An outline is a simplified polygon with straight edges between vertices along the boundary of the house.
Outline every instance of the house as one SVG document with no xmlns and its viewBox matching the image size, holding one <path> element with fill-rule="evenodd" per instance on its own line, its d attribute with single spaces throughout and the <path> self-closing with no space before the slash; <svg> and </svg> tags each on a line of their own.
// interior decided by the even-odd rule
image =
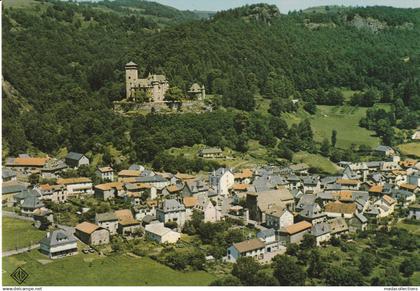
<svg viewBox="0 0 420 291">
<path fill-rule="evenodd" d="M 408 178 L 408 184 L 415 185 L 420 188 L 420 174 L 411 174 L 413 175 L 408 175 L 407 180 Z"/>
<path fill-rule="evenodd" d="M 337 217 L 327 221 L 330 226 L 331 234 L 331 236 L 340 237 L 340 236 L 349 232 L 349 228 L 347 223 L 346 223 L 345 219 L 341 217 Z"/>
<path fill-rule="evenodd" d="M 310 205 L 314 204 L 317 197 L 316 195 L 312 194 L 305 194 L 301 196 L 297 204 L 296 205 L 295 210 L 299 211 Z"/>
<path fill-rule="evenodd" d="M 17 179 L 17 173 L 11 169 L 7 168 L 2 168 L 2 182 L 16 181 Z"/>
<path fill-rule="evenodd" d="M 374 202 L 374 204 L 365 213 L 369 213 L 372 215 L 376 214 L 375 213 L 375 209 L 376 207 L 379 212 L 376 217 L 384 217 L 388 216 L 394 212 L 395 205 L 397 204 L 397 201 L 391 197 L 387 195 L 384 195 L 383 197 Z"/>
<path fill-rule="evenodd" d="M 11 207 L 15 202 L 15 195 L 24 191 L 26 191 L 27 187 L 28 186 L 20 182 L 14 181 L 9 181 L 7 182 L 3 182 L 2 185 L 2 205 L 5 205 Z"/>
<path fill-rule="evenodd" d="M 205 148 L 200 150 L 198 154 L 200 157 L 205 158 L 223 158 L 224 156 L 223 152 L 220 148 L 216 147 L 212 147 L 214 148 Z"/>
<path fill-rule="evenodd" d="M 321 185 L 320 180 L 318 176 L 306 176 L 302 178 L 303 191 L 304 193 L 315 194 L 321 192 Z"/>
<path fill-rule="evenodd" d="M 122 182 L 109 182 L 111 183 L 107 183 L 96 185 L 94 188 L 94 194 L 96 199 L 105 200 L 113 199 L 114 198 L 118 196 L 122 196 L 125 194 L 124 185 Z"/>
<path fill-rule="evenodd" d="M 390 147 L 389 146 L 379 145 L 374 150 L 375 153 L 382 156 L 390 156 L 395 155 L 395 151 Z"/>
<path fill-rule="evenodd" d="M 193 197 L 184 197 L 183 199 L 183 203 L 185 207 L 186 213 L 186 220 L 190 220 L 192 216 L 193 210 L 197 204 L 198 202 L 198 198 L 195 196 L 191 196 Z"/>
<path fill-rule="evenodd" d="M 27 196 L 23 201 L 20 206 L 21 214 L 24 215 L 28 216 L 32 216 L 35 211 L 44 207 L 44 204 L 40 201 L 38 197 L 34 196 Z"/>
<path fill-rule="evenodd" d="M 118 181 L 134 181 L 134 179 L 134 178 L 139 177 L 140 177 L 141 173 L 141 171 L 135 170 L 120 170 L 122 171 L 118 172 Z M 131 179 L 132 177 L 133 179 Z M 130 180 L 127 180 L 128 179 Z"/>
<path fill-rule="evenodd" d="M 64 161 L 56 159 L 49 159 L 44 165 L 41 169 L 41 175 L 43 178 L 50 179 L 54 179 L 60 177 L 64 171 L 68 168 L 67 164 L 64 163 Z"/>
<path fill-rule="evenodd" d="M 203 222 L 211 222 L 213 223 L 217 221 L 221 220 L 221 212 L 213 205 L 212 201 L 205 196 L 201 195 L 197 197 L 197 203 L 194 208 L 196 210 L 202 213 L 203 213 L 204 218 Z"/>
<path fill-rule="evenodd" d="M 279 230 L 278 238 L 279 240 L 283 245 L 295 243 L 300 243 L 303 239 L 304 235 L 310 231 L 312 227 L 312 224 L 306 221 L 302 221 L 288 226 Z"/>
<path fill-rule="evenodd" d="M 233 186 L 234 182 L 234 176 L 230 169 L 224 168 L 219 168 L 219 169 L 210 173 L 209 177 L 209 181 L 210 187 L 216 189 L 217 193 L 217 194 L 227 196 L 229 192 L 229 189 Z"/>
<path fill-rule="evenodd" d="M 24 174 L 30 174 L 35 172 L 40 173 L 42 169 L 47 162 L 49 158 L 41 157 L 35 157 L 23 156 L 25 157 L 9 158 L 6 161 L 6 166 L 10 168 L 12 168 Z"/>
<path fill-rule="evenodd" d="M 308 174 L 309 166 L 307 164 L 303 163 L 297 163 L 299 164 L 294 164 L 289 166 L 289 168 L 293 173 L 297 174 L 304 175 Z"/>
<path fill-rule="evenodd" d="M 236 184 L 250 184 L 253 176 L 253 171 L 250 169 L 243 169 L 242 171 L 234 174 L 234 180 Z"/>
<path fill-rule="evenodd" d="M 146 238 L 159 243 L 167 243 L 171 244 L 175 243 L 180 239 L 181 235 L 180 233 L 172 230 L 171 229 L 164 226 L 164 223 L 150 223 L 145 226 L 145 234 Z"/>
<path fill-rule="evenodd" d="M 279 249 L 279 245 L 276 239 L 275 229 L 266 229 L 260 231 L 256 234 L 257 238 L 263 241 L 265 245 L 265 253 L 270 253 Z"/>
<path fill-rule="evenodd" d="M 117 234 L 118 226 L 118 219 L 116 215 L 112 212 L 109 212 L 105 213 L 97 213 L 95 216 L 95 224 L 109 231 L 110 235 L 114 235 Z"/>
<path fill-rule="evenodd" d="M 256 238 L 256 239 L 247 240 L 242 242 L 237 243 L 233 243 L 227 250 L 227 261 L 235 263 L 240 257 L 252 257 L 257 260 L 261 260 L 264 258 L 265 248 L 265 244 L 261 239 Z"/>
<path fill-rule="evenodd" d="M 325 205 L 325 210 L 324 210 L 328 217 L 343 217 L 347 219 L 348 219 L 352 218 L 357 209 L 357 207 L 355 203 L 344 203 L 337 201 L 335 202 L 331 202 Z"/>
<path fill-rule="evenodd" d="M 288 188 L 292 190 L 296 190 L 300 188 L 301 188 L 301 180 L 298 176 L 294 175 L 288 175 L 286 178 L 288 182 Z"/>
<path fill-rule="evenodd" d="M 194 196 L 207 193 L 209 189 L 208 185 L 203 181 L 201 180 L 189 180 L 185 182 L 185 185 L 182 191 L 183 196 Z"/>
<path fill-rule="evenodd" d="M 366 230 L 367 228 L 368 219 L 362 214 L 357 212 L 357 213 L 354 214 L 354 218 L 353 216 L 349 221 L 349 229 L 351 232 L 362 231 Z"/>
<path fill-rule="evenodd" d="M 69 152 L 65 158 L 65 162 L 69 167 L 74 168 L 78 168 L 83 165 L 89 165 L 89 159 L 84 155 L 80 153 L 73 152 Z"/>
<path fill-rule="evenodd" d="M 320 246 L 321 243 L 329 241 L 331 237 L 331 228 L 329 223 L 325 222 L 323 222 L 313 225 L 309 233 L 315 237 L 317 246 Z"/>
<path fill-rule="evenodd" d="M 395 200 L 400 202 L 405 207 L 412 203 L 414 203 L 416 200 L 416 194 L 412 192 L 400 189 L 392 189 L 390 194 Z"/>
<path fill-rule="evenodd" d="M 114 179 L 114 175 L 113 170 L 111 167 L 107 166 L 108 167 L 99 167 L 95 172 L 98 177 L 103 181 L 113 181 Z"/>
<path fill-rule="evenodd" d="M 407 184 L 405 183 L 400 185 L 400 189 L 408 191 L 415 193 L 417 192 L 417 190 L 418 186 L 414 184 Z"/>
<path fill-rule="evenodd" d="M 114 213 L 115 215 L 118 219 L 118 227 L 117 232 L 122 235 L 125 236 L 135 236 L 139 234 L 141 225 L 140 222 L 135 219 L 134 218 L 132 213 L 131 210 L 127 209 L 124 209 L 120 210 L 116 210 Z"/>
<path fill-rule="evenodd" d="M 78 177 L 80 178 L 64 178 L 58 179 L 56 183 L 59 185 L 64 185 L 65 189 L 66 192 L 68 196 L 78 196 L 84 194 L 88 195 L 92 195 L 94 192 L 92 188 L 92 181 L 88 178 L 82 177 Z"/>
<path fill-rule="evenodd" d="M 46 254 L 50 259 L 54 259 L 72 255 L 77 254 L 78 249 L 77 248 L 77 241 L 75 237 L 71 234 L 63 230 L 59 229 L 47 233 L 46 237 L 40 241 L 40 252 Z"/>
<path fill-rule="evenodd" d="M 420 204 L 414 204 L 410 206 L 409 207 L 409 212 L 408 219 L 411 219 L 420 220 Z"/>
<path fill-rule="evenodd" d="M 140 172 L 143 172 L 145 169 L 145 167 L 141 165 L 136 164 L 132 164 L 132 166 L 131 164 L 128 170 L 132 170 Z"/>
<path fill-rule="evenodd" d="M 41 184 L 38 188 L 41 194 L 41 199 L 44 200 L 51 201 L 57 203 L 63 203 L 67 201 L 67 194 L 66 187 L 63 185 L 58 185 Z"/>
<path fill-rule="evenodd" d="M 152 176 L 141 176 L 134 179 L 136 183 L 139 183 L 148 184 L 154 187 L 159 190 L 161 190 L 167 186 L 170 185 L 170 182 L 166 179 L 160 175 L 156 175 Z"/>
<path fill-rule="evenodd" d="M 194 83 L 187 92 L 189 97 L 192 99 L 200 100 L 204 100 L 206 95 L 206 93 L 204 85 L 200 86 L 199 84 L 195 83 Z"/>
<path fill-rule="evenodd" d="M 325 220 L 327 215 L 322 210 L 318 203 L 314 203 L 312 204 L 306 205 L 299 213 L 299 217 L 303 220 L 310 222 L 312 224 L 316 224 L 324 221 Z"/>
<path fill-rule="evenodd" d="M 108 244 L 110 241 L 110 234 L 108 230 L 97 225 L 89 222 L 83 222 L 75 226 L 75 234 L 80 240 L 86 244 L 91 245 L 99 245 Z"/>
<path fill-rule="evenodd" d="M 294 216 L 293 215 L 287 208 L 275 205 L 267 211 L 265 215 L 266 221 L 266 226 L 273 229 L 278 230 L 289 226 L 293 224 L 294 220 Z"/>
<path fill-rule="evenodd" d="M 156 216 L 159 221 L 165 223 L 172 222 L 176 222 L 178 227 L 182 228 L 186 220 L 186 213 L 185 206 L 174 199 L 168 199 L 163 202 L 156 210 Z"/>
<path fill-rule="evenodd" d="M 351 179 L 345 179 L 341 178 L 336 180 L 336 184 L 340 185 L 342 187 L 339 189 L 357 190 L 359 189 L 361 183 L 359 180 Z"/>
</svg>

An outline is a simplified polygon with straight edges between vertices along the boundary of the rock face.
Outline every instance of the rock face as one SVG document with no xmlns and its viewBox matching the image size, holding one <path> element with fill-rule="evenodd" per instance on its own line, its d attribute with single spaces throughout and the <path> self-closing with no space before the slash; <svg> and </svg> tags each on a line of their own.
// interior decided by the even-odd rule
<svg viewBox="0 0 420 291">
<path fill-rule="evenodd" d="M 386 22 L 382 22 L 374 18 L 369 17 L 365 18 L 361 17 L 360 15 L 356 14 L 349 22 L 350 25 L 355 27 L 358 29 L 365 29 L 369 30 L 373 32 L 377 32 L 386 29 L 388 26 Z"/>
</svg>

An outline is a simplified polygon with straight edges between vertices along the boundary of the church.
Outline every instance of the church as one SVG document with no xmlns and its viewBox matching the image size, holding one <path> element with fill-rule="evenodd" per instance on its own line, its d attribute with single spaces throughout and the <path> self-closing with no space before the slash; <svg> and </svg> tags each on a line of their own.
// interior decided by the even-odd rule
<svg viewBox="0 0 420 291">
<path fill-rule="evenodd" d="M 126 96 L 127 100 L 135 100 L 139 92 L 143 92 L 147 94 L 150 98 L 150 102 L 163 102 L 166 92 L 169 88 L 169 83 L 164 75 L 149 74 L 147 78 L 141 79 L 138 78 L 138 66 L 134 62 L 130 62 L 125 65 L 126 77 Z"/>
</svg>

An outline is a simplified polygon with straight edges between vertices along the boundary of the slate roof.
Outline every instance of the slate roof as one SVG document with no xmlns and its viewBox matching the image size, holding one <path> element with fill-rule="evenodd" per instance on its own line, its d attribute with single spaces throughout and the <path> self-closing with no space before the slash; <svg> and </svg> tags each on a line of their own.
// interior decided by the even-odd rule
<svg viewBox="0 0 420 291">
<path fill-rule="evenodd" d="M 61 229 L 57 230 L 51 231 L 49 237 L 44 237 L 39 243 L 44 244 L 50 247 L 53 247 L 67 244 L 77 242 L 76 238 L 72 235 Z"/>
<path fill-rule="evenodd" d="M 24 191 L 28 188 L 26 186 L 21 183 L 15 181 L 11 181 L 9 182 L 3 182 L 2 185 L 2 194 L 8 194 L 20 192 Z"/>
<path fill-rule="evenodd" d="M 340 217 L 329 220 L 328 223 L 330 224 L 331 230 L 331 234 L 334 234 L 342 232 L 348 231 L 348 226 L 344 218 Z"/>
<path fill-rule="evenodd" d="M 304 194 L 300 199 L 296 206 L 297 209 L 302 209 L 306 206 L 314 204 L 316 199 L 316 195 L 310 194 Z"/>
<path fill-rule="evenodd" d="M 265 238 L 269 237 L 275 236 L 275 230 L 273 229 L 266 229 L 261 231 L 260 231 L 256 234 L 257 238 L 267 239 Z"/>
<path fill-rule="evenodd" d="M 44 206 L 44 204 L 37 198 L 39 197 L 34 196 L 30 196 L 25 198 L 21 206 L 23 208 L 34 209 L 39 208 Z"/>
<path fill-rule="evenodd" d="M 84 155 L 80 153 L 73 152 L 69 152 L 66 157 L 66 159 L 77 161 L 79 161 Z"/>
<path fill-rule="evenodd" d="M 107 212 L 105 213 L 97 213 L 95 217 L 96 217 L 96 221 L 100 222 L 113 221 L 118 221 L 118 219 L 116 215 L 112 212 Z"/>
<path fill-rule="evenodd" d="M 14 177 L 16 177 L 16 172 L 8 168 L 2 168 L 2 179 L 8 179 Z"/>
<path fill-rule="evenodd" d="M 310 233 L 315 236 L 317 237 L 326 234 L 331 233 L 331 228 L 330 224 L 323 222 L 316 224 L 312 226 Z"/>
<path fill-rule="evenodd" d="M 163 177 L 159 175 L 154 175 L 156 176 L 147 176 L 134 178 L 136 182 L 145 183 L 154 183 L 163 182 L 167 182 L 167 180 L 163 178 Z"/>
<path fill-rule="evenodd" d="M 355 213 L 355 217 L 361 222 L 363 223 L 367 223 L 368 221 L 366 217 L 362 215 L 364 214 L 360 213 Z"/>
<path fill-rule="evenodd" d="M 322 211 L 320 206 L 316 203 L 313 204 L 305 206 L 302 211 L 299 212 L 299 215 L 302 217 L 306 218 L 313 219 L 325 216 L 327 215 L 323 212 Z"/>
<path fill-rule="evenodd" d="M 175 211 L 183 211 L 185 210 L 185 206 L 174 199 L 170 199 L 166 200 L 162 203 L 161 208 L 165 213 Z"/>
</svg>

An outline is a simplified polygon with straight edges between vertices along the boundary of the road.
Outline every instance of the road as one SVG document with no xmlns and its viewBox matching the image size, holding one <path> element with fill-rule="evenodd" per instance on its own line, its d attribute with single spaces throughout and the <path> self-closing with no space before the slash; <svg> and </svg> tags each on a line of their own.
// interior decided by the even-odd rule
<svg viewBox="0 0 420 291">
<path fill-rule="evenodd" d="M 22 253 L 29 251 L 33 249 L 36 249 L 40 247 L 40 244 L 35 244 L 28 247 L 18 248 L 20 249 L 13 250 L 2 252 L 2 257 L 6 257 Z"/>
</svg>

